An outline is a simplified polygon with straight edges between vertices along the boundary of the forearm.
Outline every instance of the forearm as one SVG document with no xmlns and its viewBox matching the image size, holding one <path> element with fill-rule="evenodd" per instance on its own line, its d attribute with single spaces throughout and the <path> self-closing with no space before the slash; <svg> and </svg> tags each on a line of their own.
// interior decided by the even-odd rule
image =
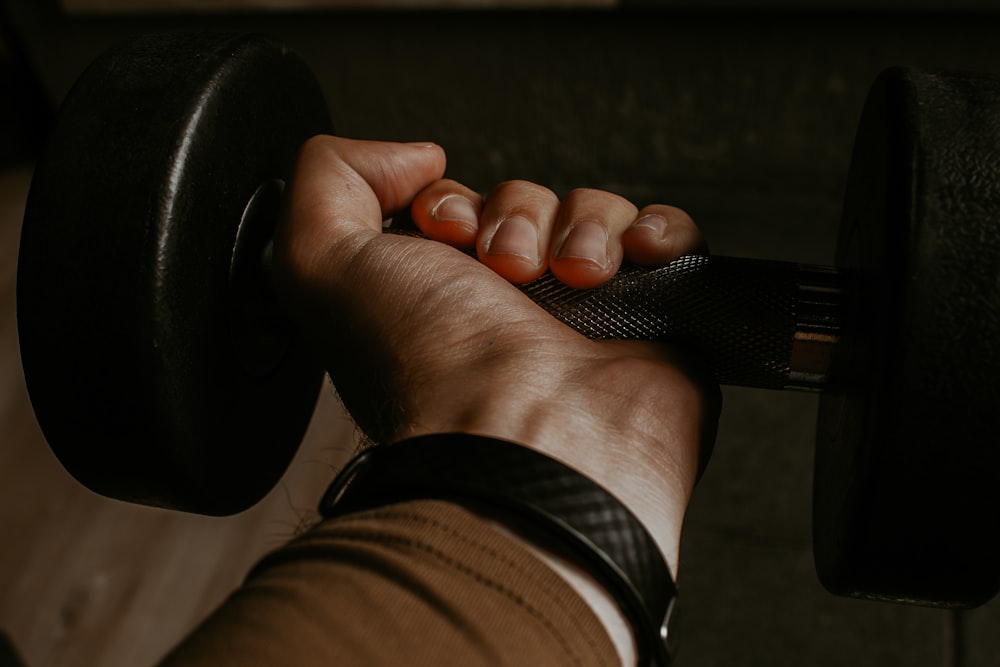
<svg viewBox="0 0 1000 667">
<path fill-rule="evenodd" d="M 162 664 L 172 666 L 271 664 L 320 665 L 406 664 L 410 665 L 479 664 L 612 665 L 619 661 L 615 649 L 589 605 L 569 585 L 520 541 L 492 523 L 448 502 L 415 501 L 326 521 L 279 551 L 248 578 L 247 583 Z"/>
<path fill-rule="evenodd" d="M 331 632 L 315 637 L 325 651 L 369 650 L 355 634 L 357 626 L 342 626 L 339 620 L 388 613 L 391 622 L 397 609 L 411 609 L 418 619 L 397 641 L 416 650 L 429 633 L 465 651 L 467 630 L 494 625 L 497 606 L 474 596 L 445 604 L 450 611 L 442 616 L 439 608 L 455 589 L 465 588 L 470 578 L 494 590 L 511 591 L 510 600 L 534 610 L 535 621 L 518 620 L 511 632 L 523 622 L 541 624 L 557 634 L 568 634 L 543 611 L 554 601 L 559 609 L 573 609 L 563 620 L 575 627 L 572 616 L 585 609 L 610 636 L 616 663 L 635 664 L 637 656 L 662 665 L 661 627 L 666 627 L 672 586 L 671 575 L 648 531 L 628 509 L 604 488 L 553 459 L 511 442 L 457 433 L 434 435 L 371 449 L 350 464 L 331 487 L 321 506 L 324 515 L 337 517 L 267 558 L 243 589 L 189 643 L 189 653 L 214 657 L 219 647 L 237 643 L 256 654 L 255 643 L 262 640 L 271 660 L 281 658 L 284 634 L 307 632 L 316 619 L 331 624 Z M 424 499 L 450 500 L 477 514 L 453 528 L 413 511 L 412 502 Z M 526 644 L 511 656 L 535 655 L 528 663 L 555 664 Z M 438 572 L 445 562 L 445 575 L 422 579 L 413 573 L 425 571 L 429 558 Z M 605 659 L 591 639 L 584 651 L 601 665 Z M 535 585 L 542 578 L 560 582 L 557 588 Z M 319 588 L 331 588 L 317 601 L 312 579 Z M 289 604 L 296 611 L 286 614 L 275 601 Z M 367 520 L 359 530 L 358 517 Z M 358 585 L 359 572 L 366 583 Z"/>
</svg>

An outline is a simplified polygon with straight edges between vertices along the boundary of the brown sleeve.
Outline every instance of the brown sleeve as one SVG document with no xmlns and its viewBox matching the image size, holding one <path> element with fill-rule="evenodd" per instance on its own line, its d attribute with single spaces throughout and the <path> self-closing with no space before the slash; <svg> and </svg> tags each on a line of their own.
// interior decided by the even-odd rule
<svg viewBox="0 0 1000 667">
<path fill-rule="evenodd" d="M 618 655 L 603 626 L 582 598 L 540 559 L 482 519 L 448 502 L 422 500 L 407 502 L 326 521 L 264 560 L 241 588 L 164 661 L 164 666 L 233 665 L 464 665 L 619 665 Z"/>
</svg>

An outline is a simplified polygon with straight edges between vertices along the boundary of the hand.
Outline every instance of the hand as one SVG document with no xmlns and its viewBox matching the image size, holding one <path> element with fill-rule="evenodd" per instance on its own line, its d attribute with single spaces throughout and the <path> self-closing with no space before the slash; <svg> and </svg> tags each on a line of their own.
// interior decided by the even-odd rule
<svg viewBox="0 0 1000 667">
<path fill-rule="evenodd" d="M 318 136 L 304 146 L 290 188 L 286 214 L 275 243 L 275 280 L 294 316 L 320 353 L 345 405 L 362 429 L 377 442 L 388 442 L 420 434 L 463 431 L 509 439 L 562 460 L 615 493 L 648 527 L 675 572 L 682 517 L 697 474 L 700 446 L 712 442 L 718 411 L 717 389 L 680 353 L 662 344 L 588 340 L 551 317 L 507 281 L 528 281 L 548 268 L 574 287 L 598 284 L 615 273 L 623 255 L 639 261 L 665 261 L 703 245 L 697 230 L 684 213 L 668 207 L 650 207 L 640 212 L 620 197 L 591 190 L 576 191 L 561 204 L 549 190 L 518 181 L 503 185 L 484 201 L 458 183 L 442 180 L 446 158 L 439 146 L 361 142 Z M 412 216 L 429 236 L 452 244 L 382 233 L 383 218 L 412 204 Z M 481 263 L 450 246 L 478 247 Z M 463 199 L 476 215 L 458 215 Z M 665 230 L 648 215 L 663 217 Z"/>
</svg>

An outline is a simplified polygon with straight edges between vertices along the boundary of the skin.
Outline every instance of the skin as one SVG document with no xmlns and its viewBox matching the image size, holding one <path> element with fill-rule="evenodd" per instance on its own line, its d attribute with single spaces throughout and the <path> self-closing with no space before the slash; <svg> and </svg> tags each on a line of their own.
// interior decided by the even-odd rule
<svg viewBox="0 0 1000 667">
<path fill-rule="evenodd" d="M 597 286 L 613 276 L 623 260 L 656 265 L 705 247 L 697 227 L 682 210 L 660 204 L 639 209 L 616 195 L 595 190 L 574 190 L 562 202 L 549 189 L 522 181 L 504 182 L 484 198 L 454 180 L 444 179 L 445 151 L 433 144 L 386 144 L 317 136 L 302 149 L 275 245 L 275 281 L 294 318 L 320 353 L 348 411 L 374 442 L 389 442 L 422 434 L 461 431 L 509 439 L 563 461 L 609 489 L 644 522 L 676 574 L 682 521 L 699 469 L 699 455 L 713 442 L 719 407 L 718 390 L 696 363 L 670 347 L 653 343 L 588 340 L 552 318 L 513 287 L 550 270 L 567 285 L 582 288 Z M 580 571 L 550 554 L 542 554 L 580 591 L 604 620 L 626 663 L 631 656 L 630 633 L 612 600 Z M 412 219 L 431 240 L 382 233 L 382 220 L 410 206 Z M 456 249 L 476 249 L 479 262 Z"/>
<path fill-rule="evenodd" d="M 479 261 L 513 283 L 529 282 L 549 270 L 567 285 L 582 289 L 600 286 L 614 275 L 625 258 L 633 264 L 650 266 L 664 264 L 686 253 L 707 251 L 698 229 L 686 213 L 675 207 L 657 204 L 638 209 L 630 202 L 612 193 L 590 189 L 575 189 L 561 202 L 548 188 L 524 181 L 508 181 L 495 187 L 485 202 L 481 196 L 454 180 L 443 179 L 428 185 L 413 201 L 412 218 L 428 237 L 464 249 L 476 248 Z M 501 227 L 512 219 L 515 229 L 497 234 Z"/>
</svg>

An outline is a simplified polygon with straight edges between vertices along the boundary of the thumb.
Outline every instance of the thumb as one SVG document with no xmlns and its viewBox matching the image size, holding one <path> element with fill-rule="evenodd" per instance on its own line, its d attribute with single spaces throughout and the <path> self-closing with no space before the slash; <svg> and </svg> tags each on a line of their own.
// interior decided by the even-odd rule
<svg viewBox="0 0 1000 667">
<path fill-rule="evenodd" d="M 428 265 L 439 268 L 441 263 L 426 258 L 442 252 L 453 261 L 476 263 L 471 258 L 429 241 L 382 233 L 382 220 L 394 211 L 409 205 L 420 191 L 443 175 L 446 157 L 440 147 L 428 144 L 398 144 L 356 141 L 323 136 L 310 139 L 302 149 L 284 201 L 285 211 L 275 238 L 272 276 L 282 304 L 329 373 L 345 406 L 366 433 L 383 440 L 399 420 L 386 415 L 402 393 L 386 386 L 400 371 L 399 358 L 418 358 L 403 333 L 426 324 L 426 320 L 411 315 L 415 307 L 428 301 L 422 297 Z"/>
<path fill-rule="evenodd" d="M 433 143 L 396 143 L 353 140 L 330 136 L 317 136 L 307 141 L 300 152 L 286 202 L 286 214 L 276 237 L 277 258 L 296 273 L 337 264 L 353 255 L 359 246 L 381 233 L 382 221 L 391 214 L 408 206 L 420 190 L 443 176 L 446 161 L 444 151 Z"/>
</svg>

